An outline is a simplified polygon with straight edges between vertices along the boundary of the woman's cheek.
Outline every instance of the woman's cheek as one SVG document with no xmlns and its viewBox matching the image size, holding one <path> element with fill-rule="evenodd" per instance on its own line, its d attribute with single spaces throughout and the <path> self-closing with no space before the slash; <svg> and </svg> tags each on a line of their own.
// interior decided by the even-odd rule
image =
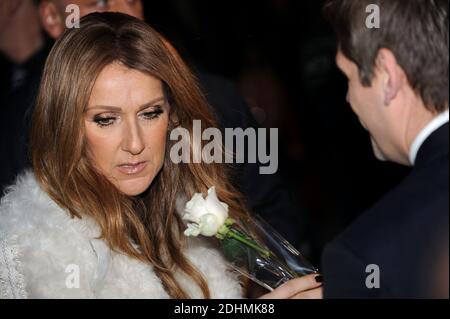
<svg viewBox="0 0 450 319">
<path fill-rule="evenodd" d="M 152 129 L 148 134 L 146 134 L 147 138 L 147 142 L 146 144 L 149 148 L 156 162 L 162 165 L 165 155 L 166 147 L 168 132 L 168 118 L 159 122 L 157 126 Z"/>
<path fill-rule="evenodd" d="M 89 153 L 91 154 L 95 166 L 106 174 L 110 173 L 110 171 L 114 166 L 114 159 L 117 158 L 116 153 L 120 145 L 120 135 L 116 130 L 108 128 L 94 128 L 88 131 L 86 135 Z"/>
</svg>

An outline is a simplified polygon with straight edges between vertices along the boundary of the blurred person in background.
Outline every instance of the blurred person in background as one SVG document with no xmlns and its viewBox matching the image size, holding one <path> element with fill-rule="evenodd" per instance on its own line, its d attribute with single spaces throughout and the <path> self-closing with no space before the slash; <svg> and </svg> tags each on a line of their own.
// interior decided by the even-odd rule
<svg viewBox="0 0 450 319">
<path fill-rule="evenodd" d="M 32 0 L 1 0 L 0 5 L 0 129 L 0 195 L 5 187 L 13 182 L 17 174 L 26 167 L 27 157 L 26 147 L 28 140 L 30 110 L 39 85 L 40 77 L 46 55 L 44 51 L 45 41 L 42 31 L 37 7 Z"/>
</svg>

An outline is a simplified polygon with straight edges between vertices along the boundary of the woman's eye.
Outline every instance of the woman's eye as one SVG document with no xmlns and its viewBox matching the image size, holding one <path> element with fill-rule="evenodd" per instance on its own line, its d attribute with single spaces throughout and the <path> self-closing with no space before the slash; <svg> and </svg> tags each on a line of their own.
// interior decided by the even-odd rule
<svg viewBox="0 0 450 319">
<path fill-rule="evenodd" d="M 101 127 L 105 127 L 109 126 L 113 124 L 115 120 L 115 118 L 111 117 L 95 117 L 94 121 L 97 125 Z"/>
<path fill-rule="evenodd" d="M 157 110 L 150 112 L 146 112 L 142 114 L 143 117 L 148 120 L 151 120 L 159 117 L 163 112 L 162 110 Z"/>
</svg>

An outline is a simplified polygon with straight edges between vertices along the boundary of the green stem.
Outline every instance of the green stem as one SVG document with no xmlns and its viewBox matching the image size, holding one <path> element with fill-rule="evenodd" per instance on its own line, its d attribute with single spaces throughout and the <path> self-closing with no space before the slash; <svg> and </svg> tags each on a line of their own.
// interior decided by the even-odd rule
<svg viewBox="0 0 450 319">
<path fill-rule="evenodd" d="M 237 233 L 233 229 L 229 229 L 229 230 L 226 235 L 226 236 L 237 240 L 254 249 L 261 253 L 265 258 L 269 258 L 271 254 L 270 253 L 269 251 L 258 246 L 258 245 Z"/>
</svg>

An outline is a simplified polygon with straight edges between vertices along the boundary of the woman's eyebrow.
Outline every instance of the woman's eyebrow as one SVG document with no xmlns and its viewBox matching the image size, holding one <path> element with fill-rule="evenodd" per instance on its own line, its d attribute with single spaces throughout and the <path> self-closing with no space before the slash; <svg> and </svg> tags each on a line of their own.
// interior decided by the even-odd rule
<svg viewBox="0 0 450 319">
<path fill-rule="evenodd" d="M 167 99 L 163 96 L 159 97 L 151 101 L 140 106 L 138 111 L 141 111 L 153 105 L 158 102 L 165 102 L 166 100 Z"/>
<path fill-rule="evenodd" d="M 122 108 L 118 107 L 102 105 L 97 105 L 95 106 L 87 108 L 86 111 L 93 110 L 97 109 L 106 110 L 117 112 L 121 112 L 122 110 Z"/>
<path fill-rule="evenodd" d="M 89 107 L 86 111 L 98 109 L 111 111 L 116 112 L 122 112 L 122 108 L 120 107 L 115 106 L 99 105 L 94 105 L 96 106 Z M 149 107 L 158 102 L 161 102 L 166 100 L 166 98 L 162 96 L 157 98 L 156 98 L 144 104 L 139 107 L 138 111 L 141 111 Z"/>
</svg>

